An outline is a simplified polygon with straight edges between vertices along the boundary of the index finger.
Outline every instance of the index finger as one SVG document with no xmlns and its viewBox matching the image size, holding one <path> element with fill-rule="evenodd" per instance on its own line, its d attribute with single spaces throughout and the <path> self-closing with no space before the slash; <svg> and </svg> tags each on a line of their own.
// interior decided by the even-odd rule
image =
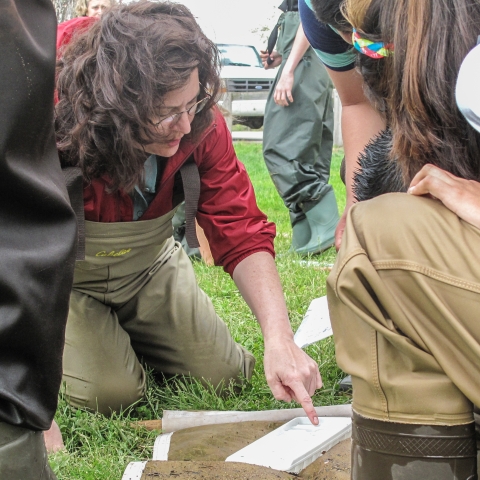
<svg viewBox="0 0 480 480">
<path fill-rule="evenodd" d="M 289 386 L 293 392 L 295 401 L 299 402 L 313 425 L 319 425 L 318 417 L 311 398 L 304 386 L 301 382 Z"/>
</svg>

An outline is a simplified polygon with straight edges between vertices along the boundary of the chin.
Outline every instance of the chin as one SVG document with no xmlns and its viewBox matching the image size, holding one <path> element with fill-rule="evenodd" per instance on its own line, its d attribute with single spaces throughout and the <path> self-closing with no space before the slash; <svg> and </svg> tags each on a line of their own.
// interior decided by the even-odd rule
<svg viewBox="0 0 480 480">
<path fill-rule="evenodd" d="M 153 154 L 164 157 L 170 157 L 174 155 L 178 150 L 180 145 L 176 145 L 172 147 L 165 145 L 152 144 L 145 147 L 145 151 L 150 154 Z"/>
</svg>

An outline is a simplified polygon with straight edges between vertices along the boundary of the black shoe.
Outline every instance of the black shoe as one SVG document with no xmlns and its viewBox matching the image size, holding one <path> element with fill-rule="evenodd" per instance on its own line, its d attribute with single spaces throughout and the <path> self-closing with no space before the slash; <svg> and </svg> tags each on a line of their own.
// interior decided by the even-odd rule
<svg viewBox="0 0 480 480">
<path fill-rule="evenodd" d="M 338 387 L 338 391 L 344 393 L 352 393 L 352 380 L 350 375 L 348 375 L 339 382 Z"/>
</svg>

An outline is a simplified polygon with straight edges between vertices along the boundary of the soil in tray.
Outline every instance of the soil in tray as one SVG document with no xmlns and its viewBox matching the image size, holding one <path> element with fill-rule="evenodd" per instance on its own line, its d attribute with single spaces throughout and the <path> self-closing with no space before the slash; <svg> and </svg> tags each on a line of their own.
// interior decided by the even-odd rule
<svg viewBox="0 0 480 480">
<path fill-rule="evenodd" d="M 180 480 L 200 479 L 251 480 L 290 479 L 315 480 L 350 480 L 350 439 L 341 442 L 323 455 L 297 475 L 290 474 L 258 466 L 238 463 L 225 463 L 224 460 L 230 455 L 282 425 L 282 423 L 268 422 L 241 422 L 241 423 L 196 427 L 175 432 L 171 438 L 168 462 L 148 462 L 141 480 L 151 480 L 165 478 L 174 478 Z"/>
</svg>

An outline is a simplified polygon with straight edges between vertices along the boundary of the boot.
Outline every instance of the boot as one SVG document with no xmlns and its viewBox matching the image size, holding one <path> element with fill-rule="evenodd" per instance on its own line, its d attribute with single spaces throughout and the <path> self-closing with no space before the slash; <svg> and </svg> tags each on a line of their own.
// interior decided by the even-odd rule
<svg viewBox="0 0 480 480">
<path fill-rule="evenodd" d="M 28 429 L 0 422 L 0 478 L 7 480 L 56 480 L 56 477 L 50 468 L 46 451 L 43 432 Z"/>
<path fill-rule="evenodd" d="M 478 406 L 474 406 L 474 417 L 476 434 L 477 452 L 477 473 L 478 474 L 480 479 L 480 409 Z"/>
<path fill-rule="evenodd" d="M 292 225 L 292 242 L 289 252 L 296 252 L 300 248 L 306 245 L 310 241 L 311 237 L 311 231 L 308 220 L 305 216 L 304 218 Z"/>
<path fill-rule="evenodd" d="M 306 217 L 311 231 L 310 241 L 302 246 L 295 249 L 295 252 L 301 255 L 316 254 L 334 245 L 335 241 L 335 232 L 339 219 L 338 208 L 333 190 L 329 190 L 325 196 L 312 208 L 305 212 Z"/>
<path fill-rule="evenodd" d="M 450 426 L 407 424 L 380 421 L 366 418 L 353 411 L 352 450 L 352 465 L 351 476 L 352 480 L 477 480 L 475 429 L 474 423 Z"/>
</svg>

